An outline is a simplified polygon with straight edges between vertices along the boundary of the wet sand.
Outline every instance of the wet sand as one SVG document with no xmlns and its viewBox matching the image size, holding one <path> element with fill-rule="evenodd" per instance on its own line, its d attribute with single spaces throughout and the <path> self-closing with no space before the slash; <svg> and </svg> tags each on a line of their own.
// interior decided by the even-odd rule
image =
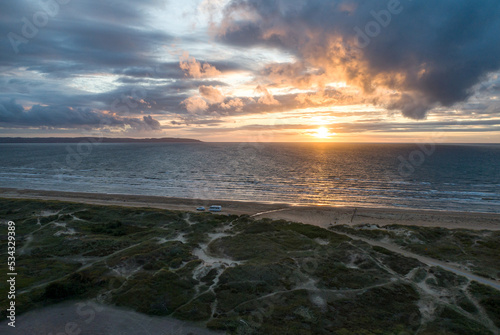
<svg viewBox="0 0 500 335">
<path fill-rule="evenodd" d="M 237 201 L 201 200 L 154 196 L 69 192 L 34 190 L 27 190 L 0 188 L 0 197 L 7 198 L 51 200 L 55 200 L 102 205 L 109 205 L 133 207 L 145 207 L 187 211 L 196 211 L 197 206 L 203 206 L 208 209 L 209 205 L 221 205 L 223 209 L 222 214 L 250 215 L 256 218 L 262 218 L 281 219 L 326 227 L 339 224 L 377 224 L 381 226 L 394 224 L 439 227 L 454 229 L 460 228 L 478 230 L 500 230 L 500 214 L 401 209 L 383 208 L 363 208 L 324 206 L 299 206 L 287 204 Z"/>
</svg>

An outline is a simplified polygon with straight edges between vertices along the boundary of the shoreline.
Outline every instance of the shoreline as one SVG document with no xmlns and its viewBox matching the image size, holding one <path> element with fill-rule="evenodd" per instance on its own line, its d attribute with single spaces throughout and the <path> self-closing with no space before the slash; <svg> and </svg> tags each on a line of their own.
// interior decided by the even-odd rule
<svg viewBox="0 0 500 335">
<path fill-rule="evenodd" d="M 281 219 L 315 225 L 326 228 L 332 225 L 346 224 L 350 225 L 367 224 L 377 224 L 381 226 L 396 224 L 447 228 L 452 229 L 493 230 L 500 230 L 500 214 L 490 213 L 459 212 L 447 211 L 359 207 L 342 207 L 318 205 L 317 206 L 280 203 L 265 203 L 246 201 L 210 200 L 190 199 L 158 196 L 92 193 L 38 190 L 5 188 L 0 188 L 0 198 L 23 199 L 50 200 L 82 203 L 98 205 L 133 207 L 146 207 L 163 209 L 195 212 L 198 206 L 222 205 L 222 214 L 249 215 L 256 218 L 268 218 L 277 220 Z"/>
</svg>

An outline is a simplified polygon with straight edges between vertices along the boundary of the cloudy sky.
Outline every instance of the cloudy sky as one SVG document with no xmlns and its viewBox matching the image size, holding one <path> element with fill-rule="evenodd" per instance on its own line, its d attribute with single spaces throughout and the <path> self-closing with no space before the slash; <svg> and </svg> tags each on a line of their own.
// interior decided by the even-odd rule
<svg viewBox="0 0 500 335">
<path fill-rule="evenodd" d="M 500 2 L 496 0 L 400 0 L 142 0 L 18 0 L 0 2 L 0 136 L 89 136 L 100 134 L 110 137 L 185 137 L 211 141 L 282 141 L 451 142 L 500 142 Z"/>
</svg>

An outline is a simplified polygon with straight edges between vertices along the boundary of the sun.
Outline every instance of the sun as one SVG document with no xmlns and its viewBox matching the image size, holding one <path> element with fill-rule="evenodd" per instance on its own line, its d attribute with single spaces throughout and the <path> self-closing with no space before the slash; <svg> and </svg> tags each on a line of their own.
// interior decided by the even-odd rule
<svg viewBox="0 0 500 335">
<path fill-rule="evenodd" d="M 323 138 L 325 139 L 331 137 L 332 135 L 326 127 L 321 127 L 316 130 L 316 131 L 317 132 L 312 135 L 319 138 Z"/>
</svg>

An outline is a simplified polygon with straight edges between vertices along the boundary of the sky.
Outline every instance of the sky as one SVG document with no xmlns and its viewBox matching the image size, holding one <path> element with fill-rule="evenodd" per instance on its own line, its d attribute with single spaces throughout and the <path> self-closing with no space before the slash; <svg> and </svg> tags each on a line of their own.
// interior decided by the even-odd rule
<svg viewBox="0 0 500 335">
<path fill-rule="evenodd" d="M 18 0 L 0 2 L 0 137 L 63 137 L 86 136 L 125 137 L 182 137 L 214 142 L 287 142 L 308 141 L 351 142 L 500 143 L 500 2 L 496 0 L 400 0 L 142 0 Z"/>
</svg>

